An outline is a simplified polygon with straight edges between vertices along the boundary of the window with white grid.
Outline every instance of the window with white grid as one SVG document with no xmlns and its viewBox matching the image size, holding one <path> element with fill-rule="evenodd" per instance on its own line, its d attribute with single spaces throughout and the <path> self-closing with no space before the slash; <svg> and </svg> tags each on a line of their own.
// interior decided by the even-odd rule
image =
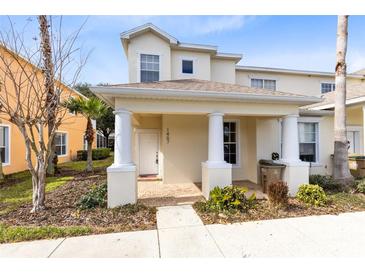
<svg viewBox="0 0 365 274">
<path fill-rule="evenodd" d="M 159 55 L 141 54 L 140 57 L 140 74 L 141 82 L 150 82 L 159 81 Z"/>
<path fill-rule="evenodd" d="M 238 136 L 237 122 L 231 121 L 227 122 L 224 122 L 224 159 L 227 163 L 234 164 L 232 165 L 238 164 Z"/>
<path fill-rule="evenodd" d="M 335 83 L 321 83 L 321 93 L 326 93 L 331 92 L 335 90 Z"/>
<path fill-rule="evenodd" d="M 262 79 L 252 78 L 251 81 L 251 87 L 258 88 L 262 88 L 275 91 L 276 89 L 276 80 L 268 79 Z"/>
</svg>

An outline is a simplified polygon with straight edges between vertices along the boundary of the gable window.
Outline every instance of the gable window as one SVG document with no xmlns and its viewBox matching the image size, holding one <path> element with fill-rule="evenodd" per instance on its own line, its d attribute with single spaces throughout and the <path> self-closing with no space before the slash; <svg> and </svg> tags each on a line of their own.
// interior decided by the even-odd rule
<svg viewBox="0 0 365 274">
<path fill-rule="evenodd" d="M 159 81 L 159 56 L 157 55 L 141 54 L 140 57 L 140 68 L 141 68 L 140 72 L 141 82 L 150 82 Z"/>
<path fill-rule="evenodd" d="M 58 132 L 55 136 L 55 145 L 56 149 L 55 150 L 57 155 L 59 156 L 63 156 L 67 155 L 67 133 L 63 133 Z"/>
<path fill-rule="evenodd" d="M 258 88 L 262 88 L 275 91 L 276 89 L 276 80 L 265 79 L 261 79 L 253 78 L 251 80 L 251 87 Z"/>
<path fill-rule="evenodd" d="M 3 164 L 8 164 L 9 162 L 9 127 L 7 126 L 0 126 L 0 152 L 1 160 Z"/>
<path fill-rule="evenodd" d="M 309 162 L 317 162 L 318 160 L 318 123 L 308 122 L 300 122 L 298 123 L 299 135 L 299 148 L 300 158 L 302 161 Z"/>
<path fill-rule="evenodd" d="M 325 93 L 331 92 L 335 90 L 335 83 L 321 83 L 321 92 L 322 94 Z"/>
<path fill-rule="evenodd" d="M 193 61 L 191 60 L 182 60 L 182 73 L 191 74 L 193 74 Z"/>
<path fill-rule="evenodd" d="M 235 165 L 238 164 L 238 135 L 237 122 L 233 122 L 229 121 L 230 122 L 224 122 L 224 160 L 228 163 Z"/>
</svg>

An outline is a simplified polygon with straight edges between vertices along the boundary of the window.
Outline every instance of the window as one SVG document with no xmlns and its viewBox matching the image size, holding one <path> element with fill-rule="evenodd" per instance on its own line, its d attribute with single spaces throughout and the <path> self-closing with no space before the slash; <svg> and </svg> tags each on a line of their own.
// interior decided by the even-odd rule
<svg viewBox="0 0 365 274">
<path fill-rule="evenodd" d="M 347 130 L 347 139 L 349 143 L 349 147 L 348 152 L 350 154 L 361 154 L 360 139 L 360 131 L 358 130 Z"/>
<path fill-rule="evenodd" d="M 335 90 L 335 84 L 333 83 L 321 83 L 321 93 L 326 93 L 331 92 Z"/>
<path fill-rule="evenodd" d="M 97 148 L 105 148 L 107 147 L 106 140 L 106 136 L 105 138 L 102 134 L 98 133 L 97 134 Z"/>
<path fill-rule="evenodd" d="M 67 139 L 67 134 L 65 133 L 56 133 L 55 137 L 55 141 L 56 153 L 58 156 L 65 156 L 67 153 L 67 143 L 66 145 Z"/>
<path fill-rule="evenodd" d="M 262 88 L 275 91 L 276 89 L 276 80 L 262 79 L 256 79 L 252 78 L 251 81 L 251 87 L 258 88 Z"/>
<path fill-rule="evenodd" d="M 237 122 L 224 122 L 224 159 L 227 163 L 234 164 L 232 165 L 238 164 L 238 142 L 237 133 L 238 131 L 237 126 Z"/>
<path fill-rule="evenodd" d="M 8 164 L 9 162 L 9 127 L 7 126 L 0 126 L 0 152 L 1 160 L 3 164 Z"/>
<path fill-rule="evenodd" d="M 141 82 L 150 82 L 159 81 L 159 56 L 155 55 L 141 54 L 140 59 L 140 64 L 141 72 L 140 70 L 141 78 Z"/>
<path fill-rule="evenodd" d="M 318 160 L 318 123 L 308 122 L 300 122 L 298 123 L 299 133 L 299 146 L 300 158 L 302 161 L 309 162 L 317 162 Z"/>
<path fill-rule="evenodd" d="M 193 74 L 193 61 L 191 60 L 182 60 L 182 73 L 191 74 Z"/>
</svg>

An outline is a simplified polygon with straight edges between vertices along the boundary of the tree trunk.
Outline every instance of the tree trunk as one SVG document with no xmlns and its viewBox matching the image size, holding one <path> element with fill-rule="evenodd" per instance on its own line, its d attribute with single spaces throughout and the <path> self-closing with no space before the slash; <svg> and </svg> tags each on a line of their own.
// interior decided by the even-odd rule
<svg viewBox="0 0 365 274">
<path fill-rule="evenodd" d="M 348 143 L 346 133 L 346 67 L 347 35 L 348 16 L 338 16 L 336 61 L 336 74 L 335 81 L 336 85 L 335 90 L 335 104 L 334 127 L 334 160 L 333 177 L 335 181 L 340 183 L 346 187 L 353 181 L 349 168 L 348 161 Z"/>
<path fill-rule="evenodd" d="M 46 15 L 39 15 L 38 18 L 40 32 L 41 42 L 41 51 L 43 62 L 43 73 L 45 80 L 44 84 L 47 95 L 47 104 L 48 126 L 48 137 L 50 137 L 54 127 L 55 127 L 55 114 L 56 108 L 58 104 L 57 97 L 55 94 L 54 83 L 54 67 L 52 57 L 52 51 L 50 35 L 49 30 L 49 24 Z M 50 156 L 48 161 L 47 172 L 50 176 L 55 174 L 55 145 L 54 140 L 50 140 L 51 144 Z"/>
<path fill-rule="evenodd" d="M 38 157 L 36 165 L 35 171 L 32 172 L 33 197 L 33 207 L 31 211 L 32 213 L 40 211 L 45 209 L 45 193 L 46 171 L 46 167 L 42 158 L 43 157 Z"/>
<path fill-rule="evenodd" d="M 90 118 L 88 118 L 87 122 L 87 126 L 85 134 L 87 142 L 87 161 L 86 172 L 87 170 L 89 172 L 93 170 L 92 153 L 92 145 L 94 138 L 94 130 L 92 126 L 92 122 Z"/>
</svg>

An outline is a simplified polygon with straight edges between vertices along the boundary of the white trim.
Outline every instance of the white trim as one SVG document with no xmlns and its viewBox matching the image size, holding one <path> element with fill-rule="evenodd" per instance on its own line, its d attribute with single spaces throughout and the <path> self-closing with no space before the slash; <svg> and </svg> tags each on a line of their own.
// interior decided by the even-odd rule
<svg viewBox="0 0 365 274">
<path fill-rule="evenodd" d="M 365 101 L 365 96 L 355 97 L 357 98 L 347 99 L 346 102 L 346 106 L 359 103 L 364 103 Z M 335 106 L 335 104 L 334 103 L 330 103 L 328 104 L 322 105 L 309 108 L 311 110 L 320 110 L 330 108 L 334 108 Z"/>
<path fill-rule="evenodd" d="M 232 168 L 240 168 L 241 166 L 241 153 L 240 149 L 241 149 L 240 143 L 241 139 L 240 125 L 240 119 L 236 119 L 232 118 L 233 119 L 228 118 L 227 119 L 223 119 L 223 123 L 226 122 L 232 122 L 236 123 L 236 164 L 231 164 L 232 166 Z M 223 139 L 223 145 L 225 143 Z M 223 133 L 224 131 L 224 126 L 223 128 Z"/>
<path fill-rule="evenodd" d="M 11 124 L 8 124 L 0 123 L 0 126 L 3 127 L 7 127 L 8 129 L 8 144 L 9 148 L 8 149 L 9 153 L 8 157 L 8 161 L 7 163 L 3 163 L 2 165 L 3 167 L 8 166 L 12 165 L 11 164 Z"/>
<path fill-rule="evenodd" d="M 188 49 L 192 49 L 203 50 L 212 51 L 216 52 L 218 48 L 217 46 L 207 45 L 202 44 L 184 43 L 179 43 L 177 47 L 180 48 Z"/>
<path fill-rule="evenodd" d="M 335 77 L 335 73 L 329 72 L 312 71 L 304 70 L 287 69 L 281 68 L 262 67 L 254 66 L 248 66 L 236 65 L 236 70 L 248 71 L 267 72 L 285 73 L 290 74 L 296 74 L 313 75 L 324 76 Z M 347 74 L 347 77 L 351 78 L 364 79 L 365 79 L 364 75 L 357 74 L 355 73 L 350 73 L 352 74 Z"/>
<path fill-rule="evenodd" d="M 180 59 L 181 70 L 179 72 L 180 75 L 183 76 L 192 76 L 192 77 L 196 76 L 196 72 L 195 65 L 197 58 L 193 57 L 188 57 L 182 56 L 178 59 Z M 184 73 L 183 70 L 183 61 L 192 61 L 192 73 Z"/>
<path fill-rule="evenodd" d="M 161 151 L 161 130 L 159 129 L 138 129 L 140 128 L 134 130 L 136 134 L 135 137 L 135 160 L 137 168 L 137 175 L 141 175 L 140 172 L 140 156 L 139 158 L 140 150 L 140 142 L 139 144 L 140 139 L 139 138 L 140 134 L 147 133 L 154 133 L 157 135 L 158 139 L 158 172 L 157 176 L 162 179 L 163 164 L 162 159 L 163 159 Z"/>
<path fill-rule="evenodd" d="M 66 145 L 65 151 L 66 149 L 66 154 L 58 155 L 56 156 L 59 157 L 67 157 L 69 153 L 68 154 L 69 144 L 69 136 L 68 131 L 62 131 L 58 130 L 57 132 L 56 130 L 56 134 L 58 133 L 62 134 L 66 134 L 66 140 L 65 147 Z"/>
</svg>

